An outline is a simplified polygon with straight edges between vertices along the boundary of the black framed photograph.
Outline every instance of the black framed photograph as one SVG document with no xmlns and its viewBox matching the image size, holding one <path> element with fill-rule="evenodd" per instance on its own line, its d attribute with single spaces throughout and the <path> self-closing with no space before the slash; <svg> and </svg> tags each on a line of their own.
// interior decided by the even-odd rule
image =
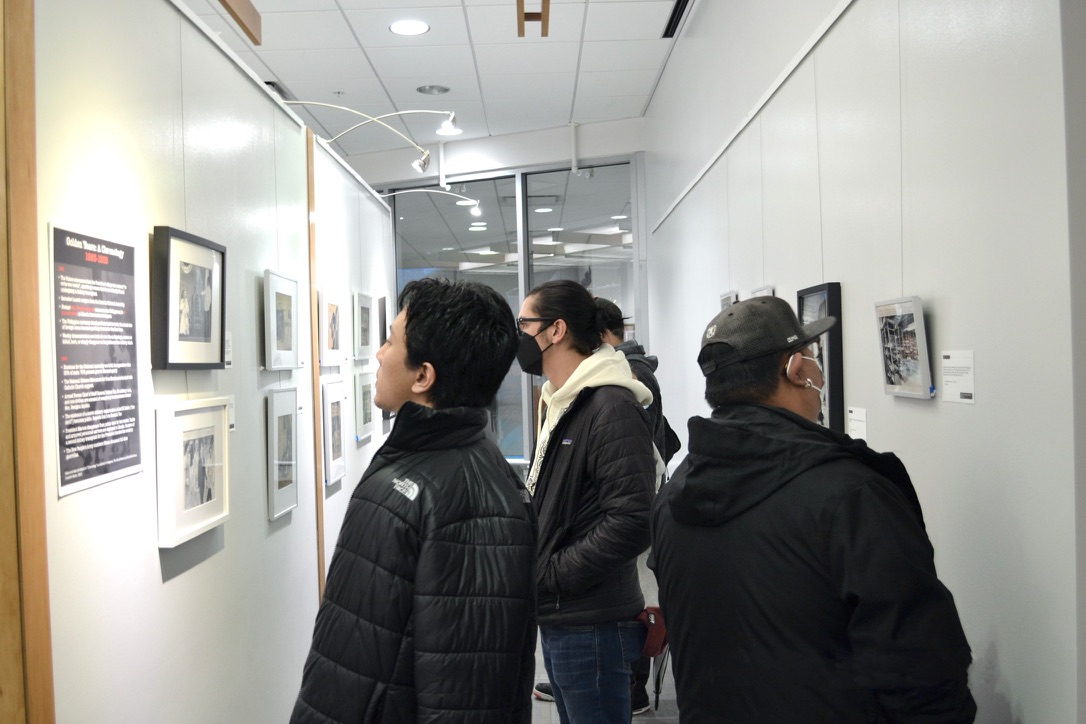
<svg viewBox="0 0 1086 724">
<path fill-rule="evenodd" d="M 355 422 L 356 428 L 355 441 L 359 446 L 370 441 L 374 427 L 373 401 L 374 387 L 374 375 L 370 373 L 356 372 L 355 377 Z"/>
<path fill-rule="evenodd" d="M 229 518 L 228 407 L 233 401 L 228 397 L 198 399 L 160 398 L 156 411 L 156 437 L 158 516 L 158 544 L 160 548 L 172 548 L 222 524 Z"/>
<path fill-rule="evenodd" d="M 298 505 L 298 408 L 296 388 L 272 389 L 268 398 L 267 439 L 268 465 L 267 474 L 268 520 L 275 520 Z"/>
<path fill-rule="evenodd" d="M 181 230 L 166 226 L 154 226 L 151 283 L 152 305 L 152 367 L 159 369 L 221 369 L 225 367 L 225 272 L 226 250 L 224 246 Z"/>
<path fill-rule="evenodd" d="M 876 303 L 875 307 L 879 334 L 883 374 L 884 392 L 891 395 L 924 399 L 930 399 L 936 395 L 932 382 L 922 302 L 919 296 L 909 296 Z"/>
<path fill-rule="evenodd" d="M 298 321 L 298 282 L 266 268 L 264 275 L 265 331 L 265 369 L 270 370 L 293 369 L 299 367 Z"/>
<path fill-rule="evenodd" d="M 797 315 L 803 325 L 827 317 L 835 317 L 838 323 L 821 335 L 816 354 L 823 373 L 825 387 L 822 397 L 822 409 L 818 421 L 824 426 L 842 433 L 846 432 L 845 412 L 843 392 L 842 316 L 840 282 L 829 282 L 797 291 Z"/>
<path fill-rule="evenodd" d="M 379 346 L 383 346 L 387 340 L 389 331 L 387 316 L 387 305 L 385 297 L 381 297 L 378 301 L 378 338 Z"/>
</svg>

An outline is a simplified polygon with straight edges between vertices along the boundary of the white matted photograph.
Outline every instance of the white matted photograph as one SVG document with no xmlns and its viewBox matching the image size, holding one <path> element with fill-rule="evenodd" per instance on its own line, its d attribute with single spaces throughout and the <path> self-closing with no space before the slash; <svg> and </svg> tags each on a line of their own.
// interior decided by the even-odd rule
<svg viewBox="0 0 1086 724">
<path fill-rule="evenodd" d="M 320 344 L 320 366 L 340 366 L 345 358 L 345 343 L 343 329 L 343 322 L 348 312 L 341 299 L 337 294 L 321 289 L 318 294 L 319 311 L 318 317 Z"/>
<path fill-rule="evenodd" d="M 298 282 L 266 268 L 264 275 L 265 331 L 265 370 L 293 369 L 299 367 L 298 318 Z"/>
<path fill-rule="evenodd" d="M 354 340 L 355 344 L 354 355 L 357 361 L 367 361 L 372 354 L 372 326 L 371 322 L 372 310 L 372 298 L 368 295 L 360 293 L 354 293 Z"/>
<path fill-rule="evenodd" d="M 324 475 L 326 485 L 330 485 L 342 479 L 346 473 L 345 456 L 345 402 L 345 386 L 342 379 L 329 379 L 322 384 L 323 411 Z"/>
<path fill-rule="evenodd" d="M 739 295 L 737 291 L 731 290 L 720 295 L 720 306 L 721 310 L 725 310 L 734 304 L 739 300 Z"/>
<path fill-rule="evenodd" d="M 370 373 L 356 372 L 355 377 L 355 421 L 356 429 L 355 442 L 362 445 L 369 440 L 374 428 L 373 398 L 374 386 L 374 375 Z"/>
<path fill-rule="evenodd" d="M 158 504 L 158 529 L 159 547 L 172 548 L 222 524 L 229 516 L 229 494 L 227 412 L 231 397 L 197 399 L 161 398 L 156 409 L 157 432 L 156 437 Z"/>
<path fill-rule="evenodd" d="M 884 393 L 892 395 L 926 399 L 936 396 L 932 384 L 922 304 L 919 296 L 910 296 L 876 303 L 876 316 L 878 325 L 883 374 Z"/>
<path fill-rule="evenodd" d="M 268 520 L 275 520 L 298 505 L 298 416 L 297 393 L 295 388 L 271 390 L 268 399 L 268 434 L 267 441 L 268 461 L 267 478 Z"/>
</svg>

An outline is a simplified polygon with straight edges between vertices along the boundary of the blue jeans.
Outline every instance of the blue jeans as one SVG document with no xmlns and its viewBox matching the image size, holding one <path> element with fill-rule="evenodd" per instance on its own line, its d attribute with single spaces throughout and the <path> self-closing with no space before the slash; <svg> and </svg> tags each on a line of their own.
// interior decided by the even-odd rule
<svg viewBox="0 0 1086 724">
<path fill-rule="evenodd" d="M 579 626 L 541 626 L 540 631 L 545 664 L 562 724 L 629 724 L 631 717 L 630 684 L 631 664 L 639 658 L 646 636 L 646 628 L 639 622 L 634 620 Z"/>
</svg>

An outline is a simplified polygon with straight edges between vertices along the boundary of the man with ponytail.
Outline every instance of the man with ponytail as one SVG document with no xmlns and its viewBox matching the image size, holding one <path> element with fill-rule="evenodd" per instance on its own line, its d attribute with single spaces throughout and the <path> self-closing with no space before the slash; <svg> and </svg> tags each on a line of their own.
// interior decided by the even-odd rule
<svg viewBox="0 0 1086 724">
<path fill-rule="evenodd" d="M 539 402 L 535 451 L 526 481 L 539 521 L 536 576 L 537 606 L 544 660 L 562 724 L 628 723 L 631 717 L 630 668 L 642 649 L 646 630 L 635 618 L 645 608 L 635 561 L 649 544 L 648 515 L 660 471 L 645 406 L 652 402 L 651 392 L 634 377 L 624 354 L 601 342 L 605 321 L 590 292 L 575 282 L 557 279 L 534 288 L 526 297 L 517 320 L 520 332 L 517 358 L 525 372 L 546 377 Z"/>
</svg>

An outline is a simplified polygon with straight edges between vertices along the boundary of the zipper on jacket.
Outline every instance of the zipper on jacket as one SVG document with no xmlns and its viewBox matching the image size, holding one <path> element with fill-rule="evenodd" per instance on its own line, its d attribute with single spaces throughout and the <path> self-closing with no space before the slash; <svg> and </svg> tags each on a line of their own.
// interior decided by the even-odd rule
<svg viewBox="0 0 1086 724">
<path fill-rule="evenodd" d="M 556 611 L 560 609 L 560 593 L 556 593 L 556 600 L 555 609 Z"/>
</svg>

